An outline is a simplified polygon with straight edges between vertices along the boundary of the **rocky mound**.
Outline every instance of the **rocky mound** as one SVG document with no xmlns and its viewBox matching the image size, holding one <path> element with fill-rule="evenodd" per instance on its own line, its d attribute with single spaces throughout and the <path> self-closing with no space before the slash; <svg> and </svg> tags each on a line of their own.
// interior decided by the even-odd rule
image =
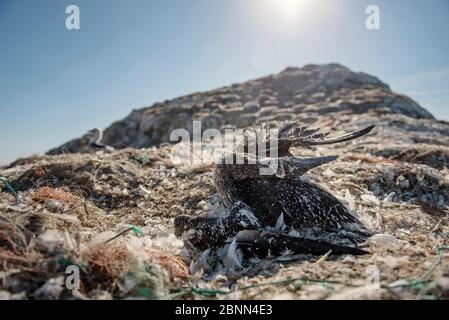
<svg viewBox="0 0 449 320">
<path fill-rule="evenodd" d="M 192 132 L 192 120 L 201 120 L 202 129 L 230 127 L 246 127 L 258 123 L 268 121 L 274 125 L 280 121 L 298 121 L 304 123 L 313 124 L 322 116 L 337 116 L 344 113 L 355 114 L 371 113 L 376 114 L 399 114 L 418 119 L 433 119 L 432 115 L 408 97 L 392 92 L 387 85 L 375 77 L 362 73 L 356 73 L 337 63 L 327 65 L 307 65 L 302 68 L 288 68 L 278 74 L 206 92 L 193 94 L 155 104 L 151 107 L 135 110 L 123 120 L 114 123 L 104 131 L 103 143 L 118 148 L 130 147 L 141 148 L 156 146 L 169 141 L 170 133 L 175 129 L 184 128 Z M 71 152 L 89 151 L 88 145 L 90 133 L 83 137 L 69 142 L 48 152 L 56 155 L 64 151 Z"/>
</svg>

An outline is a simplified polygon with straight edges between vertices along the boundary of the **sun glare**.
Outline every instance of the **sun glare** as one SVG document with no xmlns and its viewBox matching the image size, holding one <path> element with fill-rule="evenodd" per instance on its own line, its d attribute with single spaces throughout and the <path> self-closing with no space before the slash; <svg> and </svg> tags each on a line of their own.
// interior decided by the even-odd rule
<svg viewBox="0 0 449 320">
<path fill-rule="evenodd" d="M 268 0 L 267 5 L 272 13 L 277 16 L 277 18 L 284 20 L 286 22 L 293 22 L 298 19 L 299 19 L 301 14 L 304 10 L 310 0 Z"/>
<path fill-rule="evenodd" d="M 247 6 L 248 18 L 256 26 L 257 34 L 251 44 L 248 56 L 251 66 L 256 69 L 271 69 L 276 62 L 278 51 L 273 42 L 280 38 L 289 37 L 303 31 L 312 18 L 313 12 L 314 4 L 313 0 L 247 0 L 244 2 Z"/>
<path fill-rule="evenodd" d="M 300 22 L 301 20 L 305 18 L 303 14 L 307 8 L 311 4 L 311 0 L 253 0 L 248 2 L 251 4 L 250 8 L 251 12 L 255 15 L 258 20 L 265 24 L 273 24 L 279 27 L 288 27 Z"/>
<path fill-rule="evenodd" d="M 245 4 L 246 17 L 249 18 L 249 22 L 255 26 L 258 30 L 284 36 L 295 34 L 299 32 L 310 32 L 326 23 L 330 21 L 335 17 L 341 14 L 342 6 L 340 1 L 336 0 L 328 1 L 306 0 L 248 0 L 239 2 Z M 319 26 L 315 25 L 319 22 Z"/>
</svg>

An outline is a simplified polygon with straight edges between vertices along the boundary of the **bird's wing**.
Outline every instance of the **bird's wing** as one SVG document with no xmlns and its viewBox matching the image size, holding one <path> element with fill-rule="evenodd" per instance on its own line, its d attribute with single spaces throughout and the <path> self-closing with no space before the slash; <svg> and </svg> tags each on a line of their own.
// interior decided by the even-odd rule
<svg viewBox="0 0 449 320">
<path fill-rule="evenodd" d="M 319 129 L 309 129 L 306 127 L 302 127 L 295 124 L 289 124 L 279 130 L 279 137 L 277 140 L 277 145 L 279 156 L 290 156 L 289 149 L 293 147 L 320 145 L 332 144 L 347 141 L 361 137 L 369 133 L 376 126 L 372 125 L 361 130 L 347 134 L 331 138 L 326 138 L 329 134 L 329 132 L 325 133 L 318 133 Z"/>
<path fill-rule="evenodd" d="M 370 126 L 365 128 L 359 131 L 358 131 L 343 135 L 332 138 L 326 139 L 322 138 L 309 140 L 302 141 L 301 140 L 299 145 L 319 145 L 332 144 L 347 141 L 361 137 L 369 133 L 375 126 L 376 125 L 372 125 Z"/>
</svg>

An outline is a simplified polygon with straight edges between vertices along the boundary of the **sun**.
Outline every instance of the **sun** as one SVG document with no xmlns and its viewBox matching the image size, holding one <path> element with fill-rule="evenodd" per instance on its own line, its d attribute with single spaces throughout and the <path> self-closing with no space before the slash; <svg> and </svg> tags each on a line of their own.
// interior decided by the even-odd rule
<svg viewBox="0 0 449 320">
<path fill-rule="evenodd" d="M 311 0 L 267 0 L 267 5 L 271 10 L 272 14 L 277 15 L 277 19 L 283 19 L 287 22 L 293 22 L 300 18 L 301 15 L 304 11 L 310 1 Z"/>
<path fill-rule="evenodd" d="M 311 0 L 249 0 L 245 3 L 249 4 L 249 9 L 255 20 L 266 26 L 270 26 L 270 28 L 284 32 L 289 29 L 299 24 L 307 18 L 307 11 L 314 2 Z"/>
</svg>

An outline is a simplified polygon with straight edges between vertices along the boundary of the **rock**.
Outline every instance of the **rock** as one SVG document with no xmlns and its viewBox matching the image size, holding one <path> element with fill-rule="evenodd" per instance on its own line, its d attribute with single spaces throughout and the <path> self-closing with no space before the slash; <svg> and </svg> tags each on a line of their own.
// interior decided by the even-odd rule
<svg viewBox="0 0 449 320">
<path fill-rule="evenodd" d="M 404 245 L 406 245 L 410 244 L 406 241 L 402 240 L 400 240 L 391 235 L 385 234 L 376 234 L 374 235 L 368 239 L 366 243 L 370 245 L 386 247 L 387 248 L 392 245 L 399 246 Z"/>
<path fill-rule="evenodd" d="M 277 74 L 206 92 L 185 96 L 155 104 L 150 107 L 135 110 L 127 117 L 112 124 L 104 133 L 103 143 L 117 148 L 132 147 L 139 148 L 156 146 L 169 141 L 170 134 L 174 129 L 185 128 L 192 133 L 192 120 L 202 120 L 202 131 L 211 128 L 222 128 L 229 125 L 240 127 L 250 126 L 257 122 L 264 121 L 276 122 L 302 120 L 303 113 L 333 116 L 342 112 L 357 114 L 367 113 L 371 111 L 390 114 L 399 114 L 418 119 L 433 119 L 432 115 L 409 98 L 392 92 L 388 85 L 373 76 L 360 72 L 354 72 L 340 64 L 314 65 L 310 64 L 300 68 L 288 68 Z M 57 154 L 65 152 L 90 152 L 94 151 L 87 145 L 93 135 L 89 133 L 80 138 L 72 140 L 57 148 L 50 150 L 47 154 Z"/>
</svg>

